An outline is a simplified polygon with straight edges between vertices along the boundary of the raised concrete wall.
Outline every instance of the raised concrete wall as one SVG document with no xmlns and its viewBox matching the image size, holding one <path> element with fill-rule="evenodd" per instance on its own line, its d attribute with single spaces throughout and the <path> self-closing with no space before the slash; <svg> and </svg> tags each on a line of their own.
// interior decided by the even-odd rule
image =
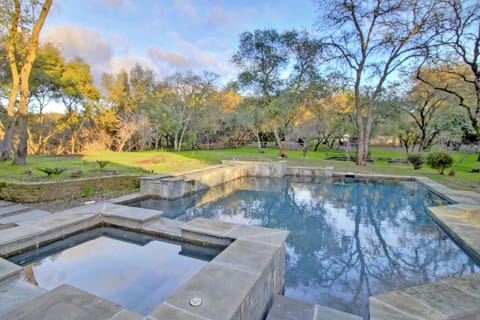
<svg viewBox="0 0 480 320">
<path fill-rule="evenodd" d="M 295 176 L 306 176 L 313 177 L 317 176 L 328 177 L 332 177 L 333 167 L 321 168 L 295 167 L 287 167 L 288 161 L 269 162 L 263 161 L 240 161 L 230 160 L 228 161 L 223 161 L 222 165 L 212 166 L 202 170 L 187 171 L 176 173 L 169 175 L 154 175 L 141 178 L 140 187 L 140 192 L 144 194 L 154 195 L 166 199 L 175 199 L 200 191 L 236 180 L 245 177 L 267 177 L 280 178 L 288 175 Z"/>
<path fill-rule="evenodd" d="M 271 305 L 276 294 L 283 291 L 285 284 L 285 242 L 288 235 L 288 231 L 241 225 L 201 218 L 197 218 L 181 226 L 182 238 L 197 242 L 204 242 L 209 243 L 221 241 L 231 242 L 228 246 L 191 280 L 179 289 L 150 315 L 157 319 L 190 319 L 187 315 L 194 315 L 196 319 L 219 319 L 234 320 L 247 319 L 256 320 L 264 319 L 267 312 Z M 192 295 L 202 300 L 201 305 L 195 307 L 188 303 Z"/>
<path fill-rule="evenodd" d="M 290 166 L 286 168 L 286 175 L 292 176 L 307 177 L 332 177 L 333 173 L 333 167 L 318 168 L 319 167 L 290 167 Z"/>
</svg>

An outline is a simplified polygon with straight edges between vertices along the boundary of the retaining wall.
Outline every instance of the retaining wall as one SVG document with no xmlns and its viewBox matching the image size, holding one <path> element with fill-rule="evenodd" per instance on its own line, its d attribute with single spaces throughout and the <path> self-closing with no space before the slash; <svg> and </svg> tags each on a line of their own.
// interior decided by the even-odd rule
<svg viewBox="0 0 480 320">
<path fill-rule="evenodd" d="M 110 176 L 94 178 L 57 181 L 23 183 L 17 182 L 8 182 L 0 185 L 0 199 L 11 201 L 28 203 L 53 200 L 58 199 L 80 197 L 84 193 L 92 189 L 96 191 L 110 191 L 133 190 L 139 187 L 139 182 L 140 176 L 129 176 Z"/>
<path fill-rule="evenodd" d="M 321 176 L 332 177 L 333 167 L 321 168 L 295 167 L 287 167 L 288 161 L 282 161 L 269 162 L 265 161 L 241 161 L 229 160 L 227 161 L 222 161 L 222 165 L 213 166 L 200 170 L 193 170 L 189 172 L 182 172 L 169 175 L 154 175 L 141 178 L 140 189 L 140 193 L 154 195 L 166 199 L 176 199 L 232 181 L 245 177 L 273 177 L 279 178 L 287 175 L 300 176 Z"/>
</svg>

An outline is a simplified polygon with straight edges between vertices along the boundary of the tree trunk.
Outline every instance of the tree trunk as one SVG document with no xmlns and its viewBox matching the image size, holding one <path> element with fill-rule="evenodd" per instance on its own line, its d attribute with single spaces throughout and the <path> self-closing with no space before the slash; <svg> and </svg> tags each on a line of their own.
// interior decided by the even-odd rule
<svg viewBox="0 0 480 320">
<path fill-rule="evenodd" d="M 8 125 L 7 124 L 7 129 L 4 136 L 2 141 L 0 143 L 0 161 L 8 161 L 12 159 L 11 157 L 12 151 L 13 142 L 13 138 L 15 130 L 15 121 L 14 117 L 9 118 L 7 121 Z"/>
<path fill-rule="evenodd" d="M 253 129 L 252 128 L 252 132 L 257 140 L 258 146 L 258 150 L 261 150 L 262 148 L 260 136 L 260 134 L 257 130 Z"/>
<path fill-rule="evenodd" d="M 71 127 L 71 147 L 70 154 L 75 154 L 76 145 L 76 141 L 77 133 L 75 128 Z"/>
<path fill-rule="evenodd" d="M 26 165 L 28 133 L 27 129 L 28 115 L 27 106 L 29 91 L 29 79 L 32 67 L 35 60 L 38 47 L 39 35 L 45 21 L 50 8 L 52 4 L 52 0 L 45 0 L 41 12 L 37 21 L 33 27 L 31 36 L 26 46 L 27 55 L 24 64 L 21 69 L 20 78 L 20 99 L 18 108 L 19 116 L 19 141 L 15 156 L 14 163 L 20 165 Z M 15 3 L 20 3 L 16 0 Z"/>
<path fill-rule="evenodd" d="M 181 132 L 180 137 L 177 144 L 178 149 L 176 151 L 180 152 L 181 150 L 181 146 L 183 141 L 184 135 L 186 131 L 186 127 L 185 125 Z"/>
<path fill-rule="evenodd" d="M 366 140 L 364 126 L 363 121 L 362 108 L 360 98 L 361 98 L 360 87 L 360 82 L 362 69 L 357 70 L 355 88 L 355 101 L 356 121 L 358 132 L 356 163 L 358 165 L 365 166 L 368 152 L 368 146 L 366 146 Z"/>
<path fill-rule="evenodd" d="M 279 148 L 279 152 L 278 156 L 281 157 L 287 157 L 287 155 L 286 148 L 284 143 L 282 143 L 278 130 L 277 126 L 274 126 L 273 129 L 274 136 L 277 144 Z"/>
<path fill-rule="evenodd" d="M 7 41 L 5 41 L 6 47 L 6 51 L 12 80 L 11 83 L 11 88 L 7 110 L 7 129 L 5 133 L 4 138 L 0 144 L 0 160 L 3 161 L 11 160 L 11 156 L 13 145 L 13 137 L 15 129 L 15 106 L 17 101 L 20 83 L 20 75 L 19 75 L 15 51 L 18 28 L 20 18 L 21 10 L 20 2 L 15 0 L 14 4 L 15 8 L 11 18 L 11 25 L 9 29 L 8 37 L 6 37 Z"/>
<path fill-rule="evenodd" d="M 28 134 L 27 127 L 27 119 L 28 115 L 24 113 L 21 113 L 18 118 L 19 136 L 19 140 L 16 151 L 15 158 L 13 162 L 14 164 L 19 165 L 26 165 L 27 149 Z"/>
<path fill-rule="evenodd" d="M 178 151 L 178 132 L 175 132 L 173 139 L 173 143 L 174 143 L 173 147 L 175 151 Z"/>
</svg>

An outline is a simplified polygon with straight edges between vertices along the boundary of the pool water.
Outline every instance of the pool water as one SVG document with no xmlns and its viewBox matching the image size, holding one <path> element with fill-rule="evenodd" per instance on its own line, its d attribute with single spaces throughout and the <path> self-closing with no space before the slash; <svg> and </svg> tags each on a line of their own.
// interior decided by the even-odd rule
<svg viewBox="0 0 480 320">
<path fill-rule="evenodd" d="M 480 270 L 478 266 L 432 221 L 425 207 L 446 204 L 445 200 L 412 181 L 389 181 L 342 179 L 312 180 L 293 178 L 269 179 L 250 178 L 239 189 L 215 201 L 199 207 L 195 206 L 195 197 L 177 203 L 181 208 L 166 200 L 148 199 L 137 202 L 135 206 L 155 207 L 166 212 L 164 216 L 181 220 L 190 220 L 196 217 L 205 217 L 224 221 L 290 230 L 286 245 L 286 282 L 285 295 L 305 301 L 331 307 L 368 318 L 368 297 L 386 292 L 440 280 L 445 278 L 466 275 Z"/>
<path fill-rule="evenodd" d="M 142 235 L 116 229 L 105 228 L 87 232 L 45 247 L 9 258 L 10 261 L 26 266 L 24 276 L 27 280 L 45 289 L 50 290 L 65 283 L 104 298 L 142 315 L 146 315 L 159 305 L 180 286 L 188 280 L 204 266 L 217 254 L 219 250 L 206 248 L 178 242 L 172 242 L 146 235 Z"/>
</svg>

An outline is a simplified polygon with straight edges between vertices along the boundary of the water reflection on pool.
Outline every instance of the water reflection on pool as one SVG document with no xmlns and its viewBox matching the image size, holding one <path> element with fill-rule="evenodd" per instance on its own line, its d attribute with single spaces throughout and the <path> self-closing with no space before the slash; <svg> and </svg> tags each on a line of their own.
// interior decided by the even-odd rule
<svg viewBox="0 0 480 320">
<path fill-rule="evenodd" d="M 155 207 L 165 211 L 165 216 L 186 221 L 200 216 L 220 220 L 289 230 L 290 234 L 287 240 L 287 262 L 285 295 L 306 301 L 328 306 L 368 318 L 368 297 L 390 291 L 436 281 L 444 278 L 469 274 L 480 269 L 431 219 L 425 207 L 444 204 L 444 200 L 412 181 L 387 181 L 343 179 L 310 180 L 297 178 L 275 179 L 249 178 L 236 186 L 236 191 L 231 192 L 213 202 L 198 207 L 197 203 L 205 195 L 197 195 L 177 200 L 176 205 L 170 201 L 154 199 L 144 200 L 136 206 Z M 168 206 L 176 208 L 169 211 Z"/>
<path fill-rule="evenodd" d="M 71 285 L 111 301 L 139 314 L 146 315 L 160 304 L 180 286 L 192 277 L 218 253 L 218 249 L 206 248 L 184 243 L 167 241 L 146 235 L 142 235 L 111 228 L 104 228 L 91 231 L 51 245 L 10 258 L 10 261 L 26 266 L 25 276 L 27 280 L 49 291 L 64 283 Z"/>
</svg>

